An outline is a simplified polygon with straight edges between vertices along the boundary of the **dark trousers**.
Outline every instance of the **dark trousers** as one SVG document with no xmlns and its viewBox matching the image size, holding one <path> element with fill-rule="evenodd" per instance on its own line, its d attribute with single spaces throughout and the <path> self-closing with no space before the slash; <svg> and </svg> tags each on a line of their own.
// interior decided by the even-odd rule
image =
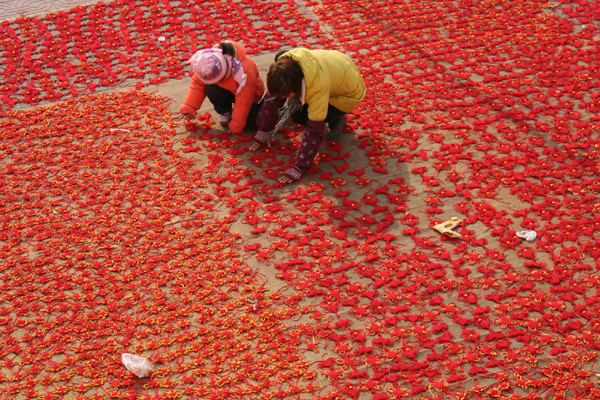
<svg viewBox="0 0 600 400">
<path fill-rule="evenodd" d="M 292 119 L 297 123 L 305 126 L 308 121 L 308 104 L 305 104 L 302 108 L 292 115 Z M 345 114 L 345 113 L 336 108 L 330 104 L 328 106 L 328 111 L 325 120 L 328 123 Z"/>
<path fill-rule="evenodd" d="M 232 92 L 217 85 L 207 85 L 205 88 L 205 92 L 207 97 L 212 104 L 215 110 L 219 114 L 225 114 L 229 112 L 232 112 L 235 101 L 235 96 Z M 253 103 L 248 115 L 245 128 L 251 130 L 257 129 L 256 124 L 258 114 L 261 104 Z"/>
</svg>

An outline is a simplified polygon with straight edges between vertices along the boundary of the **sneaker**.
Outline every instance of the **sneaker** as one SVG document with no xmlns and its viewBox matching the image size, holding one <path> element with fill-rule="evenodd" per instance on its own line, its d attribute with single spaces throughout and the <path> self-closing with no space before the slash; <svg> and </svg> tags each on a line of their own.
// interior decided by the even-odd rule
<svg viewBox="0 0 600 400">
<path fill-rule="evenodd" d="M 342 115 L 328 124 L 328 127 L 325 134 L 325 138 L 328 140 L 336 140 L 338 139 L 347 123 L 347 119 L 345 115 Z"/>
<path fill-rule="evenodd" d="M 227 127 L 229 122 L 231 121 L 231 112 L 227 112 L 229 113 L 221 114 L 219 116 L 219 123 L 220 123 L 222 127 Z"/>
</svg>

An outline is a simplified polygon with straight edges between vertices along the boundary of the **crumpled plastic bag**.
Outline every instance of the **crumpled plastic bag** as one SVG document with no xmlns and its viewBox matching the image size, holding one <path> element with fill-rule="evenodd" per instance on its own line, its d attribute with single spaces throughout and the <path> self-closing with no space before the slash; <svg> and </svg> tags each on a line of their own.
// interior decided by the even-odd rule
<svg viewBox="0 0 600 400">
<path fill-rule="evenodd" d="M 139 378 L 147 377 L 154 368 L 151 362 L 147 359 L 143 357 L 128 353 L 123 353 L 121 356 L 121 360 L 124 366 L 131 372 L 135 374 Z"/>
<path fill-rule="evenodd" d="M 516 236 L 524 239 L 527 241 L 532 241 L 536 239 L 537 237 L 537 232 L 532 230 L 526 230 L 524 231 L 520 231 L 516 232 Z"/>
<path fill-rule="evenodd" d="M 434 224 L 433 229 L 444 235 L 448 236 L 452 238 L 462 238 L 461 234 L 452 230 L 461 222 L 463 222 L 456 217 L 451 218 L 451 219 L 435 225 Z"/>
</svg>

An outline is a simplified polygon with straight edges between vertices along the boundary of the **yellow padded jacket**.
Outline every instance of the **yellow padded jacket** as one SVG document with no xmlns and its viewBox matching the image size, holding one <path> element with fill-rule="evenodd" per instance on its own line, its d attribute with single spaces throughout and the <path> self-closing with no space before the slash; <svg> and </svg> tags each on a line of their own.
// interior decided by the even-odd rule
<svg viewBox="0 0 600 400">
<path fill-rule="evenodd" d="M 306 92 L 303 100 L 308 106 L 308 119 L 314 121 L 324 121 L 327 115 L 328 103 L 345 113 L 349 113 L 356 109 L 366 94 L 366 87 L 360 71 L 348 56 L 335 50 L 311 50 L 304 48 L 296 48 L 281 55 L 280 58 L 289 57 L 298 62 L 303 72 L 306 85 Z"/>
</svg>

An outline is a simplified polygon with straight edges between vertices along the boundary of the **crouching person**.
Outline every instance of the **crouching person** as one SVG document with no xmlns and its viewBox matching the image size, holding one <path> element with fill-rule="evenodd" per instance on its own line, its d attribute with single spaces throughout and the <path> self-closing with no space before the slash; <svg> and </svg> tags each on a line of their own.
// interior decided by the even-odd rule
<svg viewBox="0 0 600 400">
<path fill-rule="evenodd" d="M 197 51 L 188 62 L 193 68 L 193 76 L 185 100 L 180 106 L 180 112 L 188 117 L 193 117 L 207 96 L 219 116 L 219 122 L 224 127 L 228 127 L 231 132 L 240 133 L 245 129 L 256 130 L 256 121 L 259 108 L 259 103 L 264 93 L 264 83 L 260 77 L 256 63 L 246 55 L 247 51 L 245 47 L 239 43 L 229 40 L 225 40 L 210 48 Z"/>
<path fill-rule="evenodd" d="M 276 125 L 281 108 L 296 104 L 296 110 L 287 110 L 293 121 L 306 126 L 301 145 L 296 155 L 293 165 L 278 178 L 281 183 L 289 183 L 297 180 L 311 167 L 324 139 L 335 140 L 341 133 L 347 122 L 346 115 L 356 109 L 366 93 L 366 86 L 359 70 L 348 56 L 340 52 L 332 50 L 311 50 L 304 48 L 298 48 L 277 54 L 276 60 L 270 67 L 267 74 L 267 86 L 268 92 L 258 114 L 257 131 L 250 149 L 256 151 L 264 145 L 270 145 L 270 134 Z M 286 103 L 287 98 L 293 100 Z"/>
</svg>

